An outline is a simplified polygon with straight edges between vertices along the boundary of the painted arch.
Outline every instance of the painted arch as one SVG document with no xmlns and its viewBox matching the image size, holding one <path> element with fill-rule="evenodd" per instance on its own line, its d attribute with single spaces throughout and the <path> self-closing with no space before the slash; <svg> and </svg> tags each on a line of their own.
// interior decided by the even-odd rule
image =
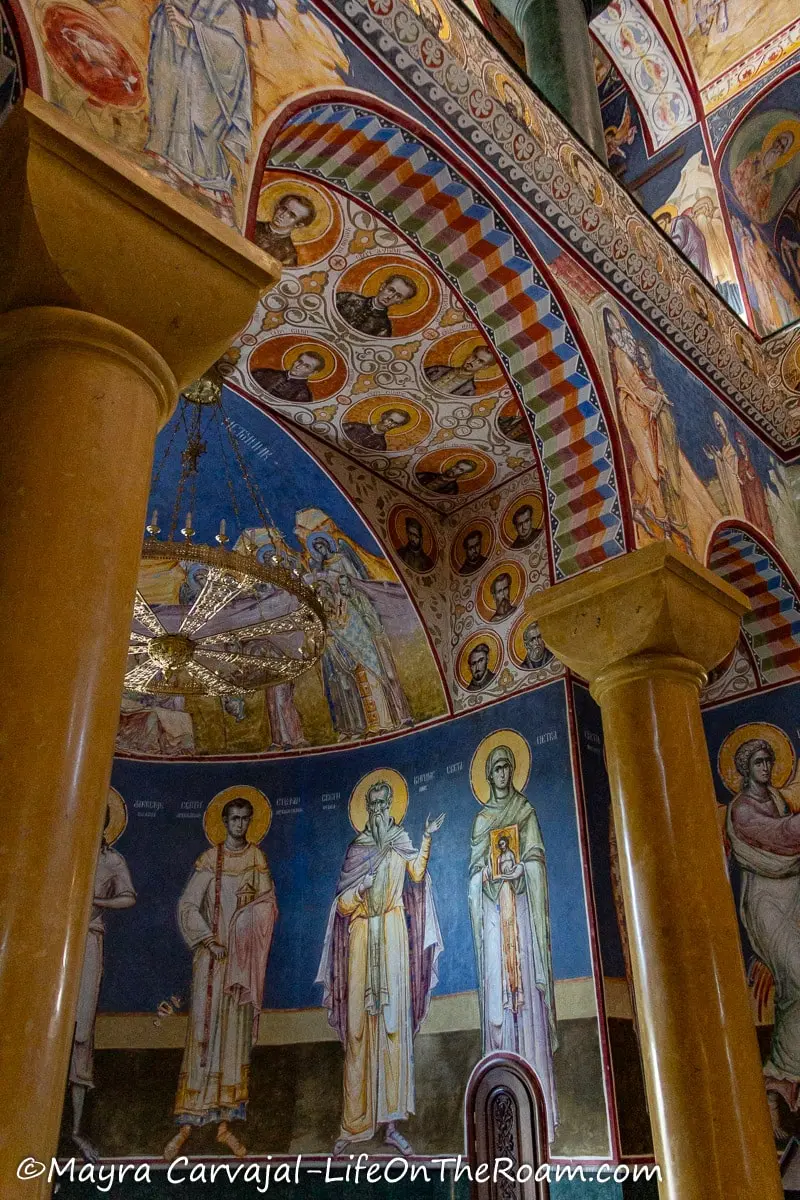
<svg viewBox="0 0 800 1200">
<path fill-rule="evenodd" d="M 483 329 L 520 394 L 531 421 L 544 473 L 557 578 L 568 576 L 625 551 L 625 537 L 609 423 L 603 411 L 605 401 L 587 366 L 587 355 L 542 262 L 519 229 L 488 200 L 425 131 L 410 128 L 395 110 L 376 106 L 372 98 L 347 92 L 337 99 L 312 97 L 282 115 L 266 136 L 256 180 L 264 169 L 281 168 L 323 181 L 372 206 L 418 246 L 457 293 Z M 258 195 L 251 198 L 248 234 L 253 235 Z"/>
</svg>

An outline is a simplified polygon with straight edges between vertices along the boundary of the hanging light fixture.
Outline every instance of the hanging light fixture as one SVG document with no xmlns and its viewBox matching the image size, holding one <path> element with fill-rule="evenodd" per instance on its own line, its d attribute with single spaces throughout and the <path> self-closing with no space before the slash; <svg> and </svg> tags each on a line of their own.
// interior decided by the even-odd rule
<svg viewBox="0 0 800 1200">
<path fill-rule="evenodd" d="M 306 584 L 248 469 L 222 404 L 222 381 L 214 369 L 182 394 L 175 426 L 153 478 L 156 485 L 181 433 L 180 472 L 165 540 L 159 540 L 158 511 L 153 511 L 148 525 L 134 610 L 124 690 L 143 696 L 239 696 L 296 679 L 317 661 L 324 650 L 326 634 L 324 611 L 313 587 Z M 242 533 L 235 548 L 227 549 L 229 517 L 221 517 L 214 546 L 196 542 L 193 521 L 197 508 L 200 467 L 210 437 L 218 437 L 232 517 L 242 523 L 231 460 L 242 481 L 259 523 L 260 535 Z M 153 587 L 153 580 L 169 579 L 176 571 L 180 586 L 176 598 L 173 584 Z M 179 514 L 185 510 L 185 516 L 178 539 Z"/>
</svg>

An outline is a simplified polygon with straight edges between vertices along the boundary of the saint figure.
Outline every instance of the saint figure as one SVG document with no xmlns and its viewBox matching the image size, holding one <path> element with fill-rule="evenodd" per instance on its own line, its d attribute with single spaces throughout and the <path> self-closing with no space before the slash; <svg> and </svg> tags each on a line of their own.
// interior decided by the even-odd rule
<svg viewBox="0 0 800 1200">
<path fill-rule="evenodd" d="M 323 1003 L 345 1050 L 341 1131 L 333 1152 L 341 1156 L 351 1143 L 369 1141 L 381 1129 L 386 1143 L 406 1156 L 414 1152 L 396 1124 L 415 1112 L 413 1038 L 427 1015 L 431 992 L 438 980 L 437 959 L 443 947 L 427 867 L 433 834 L 441 828 L 445 815 L 427 819 L 420 849 L 416 851 L 402 825 L 396 824 L 391 814 L 393 788 L 388 782 L 376 781 L 366 794 L 367 824 L 347 849 L 330 912 L 316 983 L 323 985 Z"/>
<path fill-rule="evenodd" d="M 537 538 L 541 527 L 534 524 L 533 517 L 533 510 L 531 504 L 524 504 L 512 515 L 512 521 L 517 535 L 512 543 L 512 549 L 524 549 L 531 545 Z"/>
<path fill-rule="evenodd" d="M 533 621 L 525 627 L 522 636 L 526 653 L 520 667 L 525 670 L 536 670 L 548 665 L 554 655 L 546 648 L 537 622 Z"/>
<path fill-rule="evenodd" d="M 105 841 L 111 817 L 111 810 L 107 807 L 105 827 L 95 872 L 93 902 L 87 935 L 79 989 L 75 1028 L 69 1072 L 70 1095 L 72 1107 L 72 1141 L 90 1163 L 98 1162 L 99 1152 L 81 1130 L 86 1092 L 94 1087 L 94 1040 L 97 1008 L 103 972 L 105 923 L 103 914 L 108 910 L 129 908 L 135 904 L 136 896 L 125 859 Z"/>
<path fill-rule="evenodd" d="M 459 367 L 439 364 L 423 368 L 427 381 L 436 384 L 437 389 L 452 395 L 472 396 L 476 394 L 476 375 L 493 364 L 494 357 L 489 347 L 477 346 Z"/>
<path fill-rule="evenodd" d="M 410 423 L 411 417 L 407 411 L 399 409 L 385 411 L 377 417 L 373 415 L 368 422 L 343 421 L 343 430 L 350 441 L 363 448 L 375 451 L 386 452 L 388 448 L 387 435 Z"/>
<path fill-rule="evenodd" d="M 708 459 L 714 464 L 729 517 L 744 516 L 744 505 L 739 475 L 739 462 L 736 449 L 730 438 L 727 427 L 720 413 L 715 411 L 713 415 L 713 421 L 721 440 L 720 447 L 705 446 L 704 451 Z"/>
<path fill-rule="evenodd" d="M 229 207 L 234 180 L 231 159 L 241 170 L 250 151 L 252 124 L 252 92 L 243 12 L 236 0 L 159 0 L 150 19 L 150 42 L 148 68 L 149 132 L 145 150 L 165 165 L 166 173 L 195 186 L 222 207 Z"/>
<path fill-rule="evenodd" d="M 428 490 L 439 495 L 457 495 L 460 490 L 459 480 L 463 477 L 474 473 L 477 469 L 477 465 L 474 461 L 467 459 L 460 459 L 442 472 L 421 471 L 417 475 L 419 483 Z"/>
<path fill-rule="evenodd" d="M 423 539 L 423 528 L 420 521 L 412 517 L 405 517 L 406 544 L 397 547 L 397 554 L 407 567 L 418 572 L 426 572 L 432 569 L 434 565 L 434 561 L 424 548 Z"/>
<path fill-rule="evenodd" d="M 771 784 L 776 754 L 768 741 L 756 738 L 743 742 L 734 755 L 734 764 L 743 786 L 728 807 L 726 829 L 731 849 L 741 873 L 740 916 L 754 952 L 771 972 L 775 987 L 775 1019 L 770 1051 L 763 1068 L 774 1133 L 779 1142 L 789 1138 L 783 1126 L 782 1101 L 792 1113 L 797 1111 L 800 1082 L 800 813 L 793 813 L 780 792 Z"/>
<path fill-rule="evenodd" d="M 170 1162 L 181 1153 L 194 1127 L 217 1123 L 217 1141 L 238 1157 L 246 1155 L 246 1148 L 229 1127 L 230 1121 L 246 1119 L 250 1057 L 257 1034 L 268 958 L 277 911 L 274 887 L 265 854 L 246 837 L 255 811 L 247 798 L 232 798 L 222 807 L 221 820 L 227 834 L 221 842 L 202 853 L 178 902 L 178 924 L 184 941 L 193 954 L 191 1000 L 187 1033 L 174 1110 L 179 1130 L 164 1149 L 164 1158 Z"/>
<path fill-rule="evenodd" d="M 301 353 L 287 370 L 274 368 L 258 367 L 252 369 L 251 374 L 256 383 L 272 396 L 281 400 L 302 404 L 312 403 L 314 399 L 308 380 L 325 367 L 325 361 L 322 355 L 310 350 Z"/>
<path fill-rule="evenodd" d="M 403 303 L 414 298 L 418 290 L 417 285 L 409 278 L 401 274 L 388 277 L 381 285 L 374 297 L 346 291 L 341 291 L 336 294 L 336 308 L 347 323 L 360 332 L 376 337 L 393 337 L 393 329 L 388 310 L 394 305 Z"/>
<path fill-rule="evenodd" d="M 279 199 L 270 221 L 258 221 L 255 228 L 254 241 L 258 247 L 268 253 L 284 266 L 295 267 L 299 264 L 297 250 L 292 237 L 292 230 L 306 227 L 314 221 L 316 214 L 315 207 L 309 199 L 297 194 L 288 194 Z"/>
<path fill-rule="evenodd" d="M 742 498 L 744 514 L 746 519 L 773 541 L 775 537 L 772 521 L 769 512 L 764 487 L 753 463 L 746 440 L 741 431 L 737 430 L 734 434 L 738 456 L 738 475 Z"/>
<path fill-rule="evenodd" d="M 487 643 L 481 642 L 470 651 L 467 662 L 471 678 L 466 689 L 472 692 L 483 690 L 495 679 L 495 673 L 489 667 L 490 648 Z"/>
<path fill-rule="evenodd" d="M 503 572 L 493 580 L 490 588 L 495 606 L 495 611 L 489 620 L 496 622 L 503 620 L 515 611 L 516 605 L 512 603 L 510 594 L 512 581 L 509 573 Z"/>
<path fill-rule="evenodd" d="M 487 556 L 483 554 L 482 546 L 483 540 L 483 535 L 480 529 L 469 531 L 462 540 L 462 547 L 464 554 L 464 558 L 457 572 L 462 575 L 469 575 L 474 573 L 482 567 L 487 560 Z"/>
<path fill-rule="evenodd" d="M 547 1111 L 548 1140 L 552 1142 L 559 1121 L 552 1058 L 557 1045 L 547 874 L 544 844 L 535 810 L 514 784 L 515 756 L 508 746 L 497 746 L 488 754 L 485 767 L 490 796 L 473 823 L 470 856 L 469 904 L 478 974 L 483 1054 L 506 1050 L 519 1055 L 532 1066 L 542 1087 Z M 500 878 L 492 877 L 492 830 L 505 831 L 516 827 L 520 851 L 515 865 Z"/>
</svg>

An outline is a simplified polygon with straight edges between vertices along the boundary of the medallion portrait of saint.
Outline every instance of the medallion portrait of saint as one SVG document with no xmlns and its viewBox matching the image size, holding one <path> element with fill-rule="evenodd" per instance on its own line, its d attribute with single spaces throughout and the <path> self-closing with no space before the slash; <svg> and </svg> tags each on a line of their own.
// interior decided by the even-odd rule
<svg viewBox="0 0 800 1200">
<path fill-rule="evenodd" d="M 553 661 L 554 655 L 546 648 L 537 622 L 523 615 L 513 627 L 509 639 L 509 651 L 512 659 L 520 669 L 527 671 L 541 670 Z"/>
<path fill-rule="evenodd" d="M 459 651 L 456 662 L 456 678 L 463 689 L 468 692 L 480 692 L 491 686 L 496 680 L 503 658 L 502 644 L 496 634 L 488 630 L 483 630 L 469 637 Z"/>
<path fill-rule="evenodd" d="M 287 403 L 304 406 L 330 398 L 342 386 L 347 377 L 347 367 L 339 352 L 321 340 L 300 335 L 280 335 L 269 338 L 255 348 L 248 363 L 249 374 L 255 384 L 274 399 Z"/>
<path fill-rule="evenodd" d="M 482 568 L 488 560 L 494 545 L 495 535 L 492 525 L 487 521 L 481 519 L 465 523 L 454 535 L 451 552 L 451 561 L 454 569 L 459 575 L 466 576 L 472 575 Z"/>
<path fill-rule="evenodd" d="M 543 532 L 544 509 L 541 496 L 536 492 L 527 492 L 515 498 L 505 509 L 500 519 L 499 528 L 502 541 L 512 550 L 525 550 L 532 546 Z"/>
<path fill-rule="evenodd" d="M 446 396 L 459 397 L 471 397 L 486 394 L 499 389 L 504 382 L 501 369 L 495 353 L 480 335 L 468 332 L 445 335 L 437 339 L 426 353 L 423 362 L 423 373 L 426 380 L 436 392 Z"/>
<path fill-rule="evenodd" d="M 87 1093 L 94 1088 L 94 1047 L 96 1018 L 104 961 L 105 917 L 109 911 L 127 909 L 135 904 L 136 896 L 127 864 L 123 856 L 113 846 L 127 826 L 127 809 L 120 793 L 112 787 L 109 792 L 105 823 L 95 871 L 93 900 L 80 980 L 75 1028 L 68 1076 L 72 1113 L 71 1135 L 73 1144 L 89 1163 L 97 1163 L 100 1153 L 84 1132 L 84 1108 Z"/>
<path fill-rule="evenodd" d="M 303 177 L 288 175 L 267 167 L 262 178 L 252 239 L 258 247 L 271 255 L 286 268 L 305 267 L 321 261 L 335 249 L 342 235 L 343 222 L 340 204 L 332 192 Z"/>
<path fill-rule="evenodd" d="M 404 506 L 399 506 L 391 510 L 387 523 L 390 541 L 398 556 L 407 568 L 419 574 L 424 574 L 433 570 L 437 556 L 437 546 L 429 523 L 417 510 Z"/>
<path fill-rule="evenodd" d="M 433 838 L 444 822 L 445 814 L 426 817 L 420 847 L 416 850 L 403 824 L 409 803 L 406 780 L 393 769 L 372 771 L 354 788 L 349 805 L 350 820 L 356 833 L 345 854 L 329 915 L 316 983 L 321 986 L 323 1005 L 344 1049 L 343 1103 L 339 1136 L 332 1153 L 344 1155 L 350 1146 L 380 1136 L 386 1145 L 406 1156 L 415 1151 L 398 1126 L 416 1111 L 413 1039 L 427 1016 L 431 993 L 438 980 L 438 962 L 443 946 L 428 868 Z"/>
<path fill-rule="evenodd" d="M 238 1158 L 246 1155 L 246 1147 L 230 1123 L 246 1121 L 249 1096 L 250 1055 L 257 1036 L 268 959 L 278 910 L 273 882 L 266 857 L 259 846 L 269 829 L 272 812 L 268 799 L 257 789 L 246 784 L 225 789 L 210 802 L 202 823 L 211 848 L 200 855 L 178 902 L 178 923 L 181 935 L 192 956 L 191 1000 L 187 1031 L 173 1114 L 179 1128 L 162 1153 L 167 1162 L 175 1159 L 183 1150 L 195 1128 L 215 1123 L 217 1142 Z"/>
<path fill-rule="evenodd" d="M 441 303 L 441 289 L 434 275 L 419 262 L 396 255 L 384 255 L 356 262 L 344 271 L 337 284 L 335 299 L 336 311 L 351 329 L 370 338 L 394 338 L 417 333 L 431 321 Z"/>
<path fill-rule="evenodd" d="M 476 593 L 475 602 L 479 613 L 485 621 L 496 623 L 504 621 L 516 611 L 524 595 L 525 589 L 525 576 L 518 563 L 511 561 L 503 561 L 493 567 L 481 581 Z"/>
<path fill-rule="evenodd" d="M 431 431 L 432 423 L 430 415 L 419 404 L 402 397 L 383 396 L 361 401 L 348 408 L 342 420 L 342 430 L 349 442 L 362 449 L 383 453 L 396 453 L 409 449 L 423 441 Z"/>
<path fill-rule="evenodd" d="M 534 1070 L 541 1085 L 546 1105 L 548 1140 L 553 1141 L 559 1118 L 552 1056 L 558 1045 L 554 993 L 546 849 L 535 809 L 525 793 L 531 758 L 529 745 L 516 730 L 499 730 L 485 738 L 474 752 L 470 772 L 472 791 L 481 807 L 472 824 L 469 871 L 469 905 L 478 980 L 483 1054 L 507 1050 L 525 1059 Z"/>
<path fill-rule="evenodd" d="M 496 467 L 493 461 L 483 453 L 466 448 L 438 450 L 426 455 L 416 464 L 415 474 L 418 484 L 428 492 L 438 496 L 455 496 L 473 492 L 489 484 L 494 475 Z"/>
</svg>

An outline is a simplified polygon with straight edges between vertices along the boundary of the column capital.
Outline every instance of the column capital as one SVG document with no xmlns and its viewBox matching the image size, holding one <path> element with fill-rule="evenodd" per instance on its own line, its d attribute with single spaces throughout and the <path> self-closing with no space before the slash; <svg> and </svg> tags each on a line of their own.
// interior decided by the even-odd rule
<svg viewBox="0 0 800 1200">
<path fill-rule="evenodd" d="M 0 232 L 0 257 L 5 265 L 0 285 L 0 312 L 37 306 L 77 309 L 114 322 L 137 335 L 159 352 L 181 388 L 198 378 L 228 347 L 251 316 L 261 295 L 280 278 L 280 265 L 218 219 L 142 169 L 111 146 L 79 127 L 70 117 L 29 91 L 0 130 L 0 182 L 5 200 L 4 220 Z"/>
<path fill-rule="evenodd" d="M 632 660 L 637 657 L 646 674 L 656 672 L 660 663 L 673 674 L 695 675 L 699 684 L 703 674 L 718 664 L 735 645 L 742 615 L 750 609 L 749 601 L 738 590 L 670 544 L 659 542 L 619 557 L 528 598 L 525 609 L 538 621 L 544 642 L 566 666 L 593 684 L 618 674 L 618 665 L 625 661 L 627 670 L 638 671 Z"/>
</svg>

